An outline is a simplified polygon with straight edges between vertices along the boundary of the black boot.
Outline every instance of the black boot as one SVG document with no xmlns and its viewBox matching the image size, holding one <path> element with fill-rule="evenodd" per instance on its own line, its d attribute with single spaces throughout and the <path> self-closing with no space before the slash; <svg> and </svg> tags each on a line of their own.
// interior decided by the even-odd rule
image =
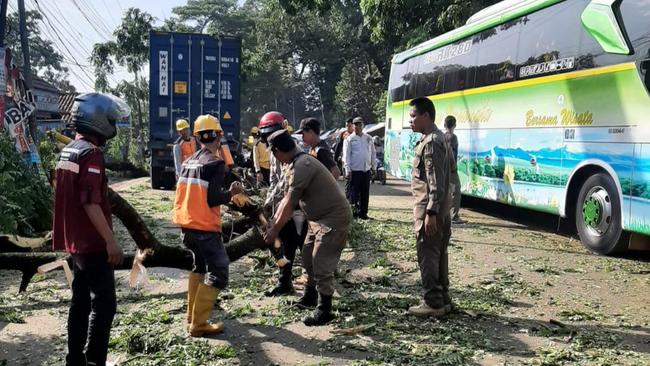
<svg viewBox="0 0 650 366">
<path fill-rule="evenodd" d="M 264 292 L 265 296 L 270 297 L 288 295 L 293 293 L 294 289 L 292 283 L 292 264 L 288 262 L 284 267 L 280 268 L 280 273 L 277 286 Z"/>
<path fill-rule="evenodd" d="M 306 326 L 319 326 L 327 324 L 335 318 L 334 314 L 332 312 L 332 295 L 325 295 L 321 293 L 319 296 L 319 301 L 318 305 L 313 314 L 313 315 L 306 317 L 303 321 Z"/>
<path fill-rule="evenodd" d="M 318 293 L 315 286 L 306 285 L 303 295 L 295 305 L 297 307 L 301 309 L 312 309 L 317 306 L 318 298 Z"/>
</svg>

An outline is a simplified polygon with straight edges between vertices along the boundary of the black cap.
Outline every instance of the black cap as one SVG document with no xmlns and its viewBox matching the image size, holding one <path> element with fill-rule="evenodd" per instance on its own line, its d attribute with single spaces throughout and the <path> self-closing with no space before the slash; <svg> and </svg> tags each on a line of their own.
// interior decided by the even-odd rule
<svg viewBox="0 0 650 366">
<path fill-rule="evenodd" d="M 294 141 L 290 135 L 287 130 L 283 129 L 273 133 L 267 137 L 268 147 L 268 151 L 273 151 L 278 150 L 284 152 L 288 152 L 294 149 L 296 145 Z"/>
<path fill-rule="evenodd" d="M 304 132 L 304 130 L 311 130 L 318 134 L 320 133 L 320 123 L 316 118 L 310 117 L 311 118 L 306 118 L 302 120 L 301 119 L 300 128 L 295 133 L 300 134 Z"/>
</svg>

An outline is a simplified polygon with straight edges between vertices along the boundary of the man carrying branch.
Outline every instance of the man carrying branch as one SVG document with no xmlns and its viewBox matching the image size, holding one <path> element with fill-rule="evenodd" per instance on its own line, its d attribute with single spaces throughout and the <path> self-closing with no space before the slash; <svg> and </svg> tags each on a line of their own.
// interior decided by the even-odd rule
<svg viewBox="0 0 650 366">
<path fill-rule="evenodd" d="M 308 232 L 302 251 L 303 264 L 307 272 L 307 288 L 315 288 L 318 293 L 318 304 L 312 316 L 304 318 L 305 325 L 310 326 L 324 325 L 334 319 L 332 311 L 332 297 L 334 293 L 334 276 L 342 251 L 345 246 L 352 218 L 351 209 L 342 191 L 329 170 L 316 159 L 297 148 L 287 131 L 281 130 L 272 134 L 268 139 L 270 148 L 276 159 L 285 164 L 289 164 L 287 173 L 288 191 L 282 200 L 265 235 L 266 244 L 273 244 L 283 226 L 290 220 L 295 207 L 298 203 L 309 221 Z"/>
</svg>

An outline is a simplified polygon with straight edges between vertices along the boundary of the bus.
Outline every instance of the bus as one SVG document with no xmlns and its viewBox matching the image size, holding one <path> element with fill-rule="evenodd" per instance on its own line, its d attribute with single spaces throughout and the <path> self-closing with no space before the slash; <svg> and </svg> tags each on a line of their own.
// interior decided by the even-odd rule
<svg viewBox="0 0 650 366">
<path fill-rule="evenodd" d="M 435 124 L 441 128 L 446 115 L 454 115 L 457 121 L 456 133 L 460 142 L 458 168 L 463 194 L 558 215 L 574 222 L 581 241 L 588 249 L 601 254 L 613 254 L 627 249 L 631 238 L 642 240 L 650 233 L 650 95 L 650 0 L 506 0 L 477 12 L 461 27 L 393 56 L 388 91 L 385 146 L 387 166 L 392 175 L 410 181 L 414 146 L 420 137 L 409 128 L 409 100 L 423 95 L 433 100 L 436 110 Z"/>
</svg>

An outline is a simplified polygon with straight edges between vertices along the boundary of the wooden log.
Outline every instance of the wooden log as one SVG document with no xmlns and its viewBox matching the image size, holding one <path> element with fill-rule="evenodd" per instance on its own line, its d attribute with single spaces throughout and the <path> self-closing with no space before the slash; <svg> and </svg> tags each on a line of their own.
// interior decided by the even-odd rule
<svg viewBox="0 0 650 366">
<path fill-rule="evenodd" d="M 37 272 L 37 267 L 65 257 L 71 266 L 70 258 L 63 253 L 45 252 L 30 253 L 20 252 L 12 252 L 10 253 L 0 253 L 0 269 L 22 271 L 22 277 L 19 291 L 24 292 L 31 279 Z M 145 257 L 143 263 L 144 267 L 164 267 L 191 270 L 193 263 L 192 254 L 184 248 L 165 245 L 159 243 L 158 247 Z M 260 231 L 257 227 L 252 227 L 243 234 L 238 236 L 225 245 L 231 263 L 258 249 L 266 249 L 267 247 Z M 126 253 L 123 263 L 114 268 L 118 270 L 130 270 L 136 253 Z"/>
</svg>

